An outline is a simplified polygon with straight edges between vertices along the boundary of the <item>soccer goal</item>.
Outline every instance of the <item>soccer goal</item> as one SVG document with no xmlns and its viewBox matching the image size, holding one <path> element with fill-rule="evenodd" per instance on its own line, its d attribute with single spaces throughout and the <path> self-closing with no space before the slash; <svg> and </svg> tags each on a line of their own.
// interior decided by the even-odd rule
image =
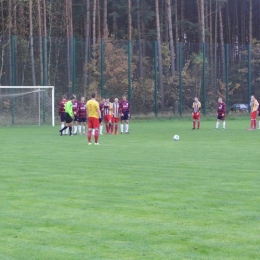
<svg viewBox="0 0 260 260">
<path fill-rule="evenodd" d="M 55 124 L 55 116 L 54 111 L 55 107 L 54 90 L 54 86 L 0 86 L 0 125 L 12 125 L 17 124 L 36 125 L 51 124 L 53 127 Z"/>
</svg>

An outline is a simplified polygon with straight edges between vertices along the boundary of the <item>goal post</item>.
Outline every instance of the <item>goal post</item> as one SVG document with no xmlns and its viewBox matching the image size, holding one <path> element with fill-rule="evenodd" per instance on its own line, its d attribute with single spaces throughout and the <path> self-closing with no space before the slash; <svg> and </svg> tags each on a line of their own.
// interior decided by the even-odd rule
<svg viewBox="0 0 260 260">
<path fill-rule="evenodd" d="M 53 126 L 55 126 L 55 92 L 54 86 L 0 86 L 0 121 L 8 124 L 10 117 L 12 118 L 12 124 L 16 123 L 21 124 L 37 124 L 41 125 L 41 122 L 44 117 L 45 120 L 45 110 L 47 111 L 47 115 L 48 121 Z"/>
</svg>

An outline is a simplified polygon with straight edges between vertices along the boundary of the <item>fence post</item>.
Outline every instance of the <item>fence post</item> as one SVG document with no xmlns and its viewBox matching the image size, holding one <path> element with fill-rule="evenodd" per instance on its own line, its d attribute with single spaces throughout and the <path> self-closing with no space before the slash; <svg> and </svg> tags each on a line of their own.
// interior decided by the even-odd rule
<svg viewBox="0 0 260 260">
<path fill-rule="evenodd" d="M 229 105 L 229 61 L 228 63 L 229 59 L 229 46 L 230 45 L 226 44 L 226 49 L 225 47 L 226 54 L 225 65 L 226 71 L 225 75 L 226 73 L 226 111 L 228 111 Z"/>
<path fill-rule="evenodd" d="M 128 99 L 130 103 L 130 104 L 133 108 L 132 103 L 132 41 L 130 40 L 128 40 Z"/>
<path fill-rule="evenodd" d="M 101 97 L 103 97 L 104 93 L 104 40 L 102 37 L 101 42 L 101 76 L 100 91 Z"/>
<path fill-rule="evenodd" d="M 206 46 L 204 42 L 203 45 L 203 73 L 202 77 L 203 77 L 202 81 L 203 87 L 202 85 L 203 91 L 203 103 L 204 101 L 203 110 L 203 114 L 206 115 Z"/>
<path fill-rule="evenodd" d="M 42 85 L 45 86 L 47 85 L 47 65 L 46 56 L 47 58 L 46 50 L 47 52 L 46 43 L 46 36 L 43 36 L 42 39 L 42 52 L 43 72 L 43 80 Z M 46 101 L 45 90 L 43 93 L 43 98 L 42 96 L 43 102 L 43 121 L 45 124 L 46 120 L 46 112 L 45 99 Z"/>
<path fill-rule="evenodd" d="M 158 114 L 157 94 L 158 92 L 158 43 L 156 40 L 154 43 L 154 113 L 156 118 Z"/>
<path fill-rule="evenodd" d="M 250 104 L 251 88 L 251 44 L 249 44 L 248 47 L 248 112 L 250 112 Z"/>
<path fill-rule="evenodd" d="M 182 111 L 183 109 L 182 98 L 183 100 L 182 95 L 183 84 L 182 79 L 182 42 L 179 42 L 179 53 L 178 57 L 179 71 L 179 113 L 181 118 L 182 116 Z"/>
<path fill-rule="evenodd" d="M 12 86 L 15 86 L 15 36 L 13 35 L 11 35 L 11 82 Z M 14 124 L 15 109 L 14 96 L 12 96 L 11 104 L 12 108 L 12 124 Z M 14 88 L 12 88 L 12 94 L 14 94 Z"/>
</svg>

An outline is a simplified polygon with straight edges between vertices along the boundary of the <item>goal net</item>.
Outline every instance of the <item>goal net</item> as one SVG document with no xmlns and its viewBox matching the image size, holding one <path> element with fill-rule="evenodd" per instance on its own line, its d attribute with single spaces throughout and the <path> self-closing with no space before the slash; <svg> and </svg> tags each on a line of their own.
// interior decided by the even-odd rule
<svg viewBox="0 0 260 260">
<path fill-rule="evenodd" d="M 54 87 L 52 86 L 0 86 L 0 126 L 7 125 L 42 125 L 49 124 L 53 126 L 55 125 L 54 110 Z"/>
</svg>

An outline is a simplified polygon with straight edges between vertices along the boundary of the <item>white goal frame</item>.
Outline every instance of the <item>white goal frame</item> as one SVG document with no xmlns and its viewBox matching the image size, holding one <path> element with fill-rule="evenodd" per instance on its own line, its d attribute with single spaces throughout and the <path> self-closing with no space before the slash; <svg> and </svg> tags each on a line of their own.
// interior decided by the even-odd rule
<svg viewBox="0 0 260 260">
<path fill-rule="evenodd" d="M 54 86 L 0 86 L 0 89 L 32 89 L 36 90 L 45 89 L 51 89 L 52 95 L 52 126 L 55 126 L 55 111 L 54 113 L 55 107 L 55 103 L 54 96 L 55 98 L 54 91 Z M 39 126 L 40 124 L 40 112 L 39 114 Z M 40 103 L 39 105 L 39 111 L 40 109 Z"/>
</svg>

